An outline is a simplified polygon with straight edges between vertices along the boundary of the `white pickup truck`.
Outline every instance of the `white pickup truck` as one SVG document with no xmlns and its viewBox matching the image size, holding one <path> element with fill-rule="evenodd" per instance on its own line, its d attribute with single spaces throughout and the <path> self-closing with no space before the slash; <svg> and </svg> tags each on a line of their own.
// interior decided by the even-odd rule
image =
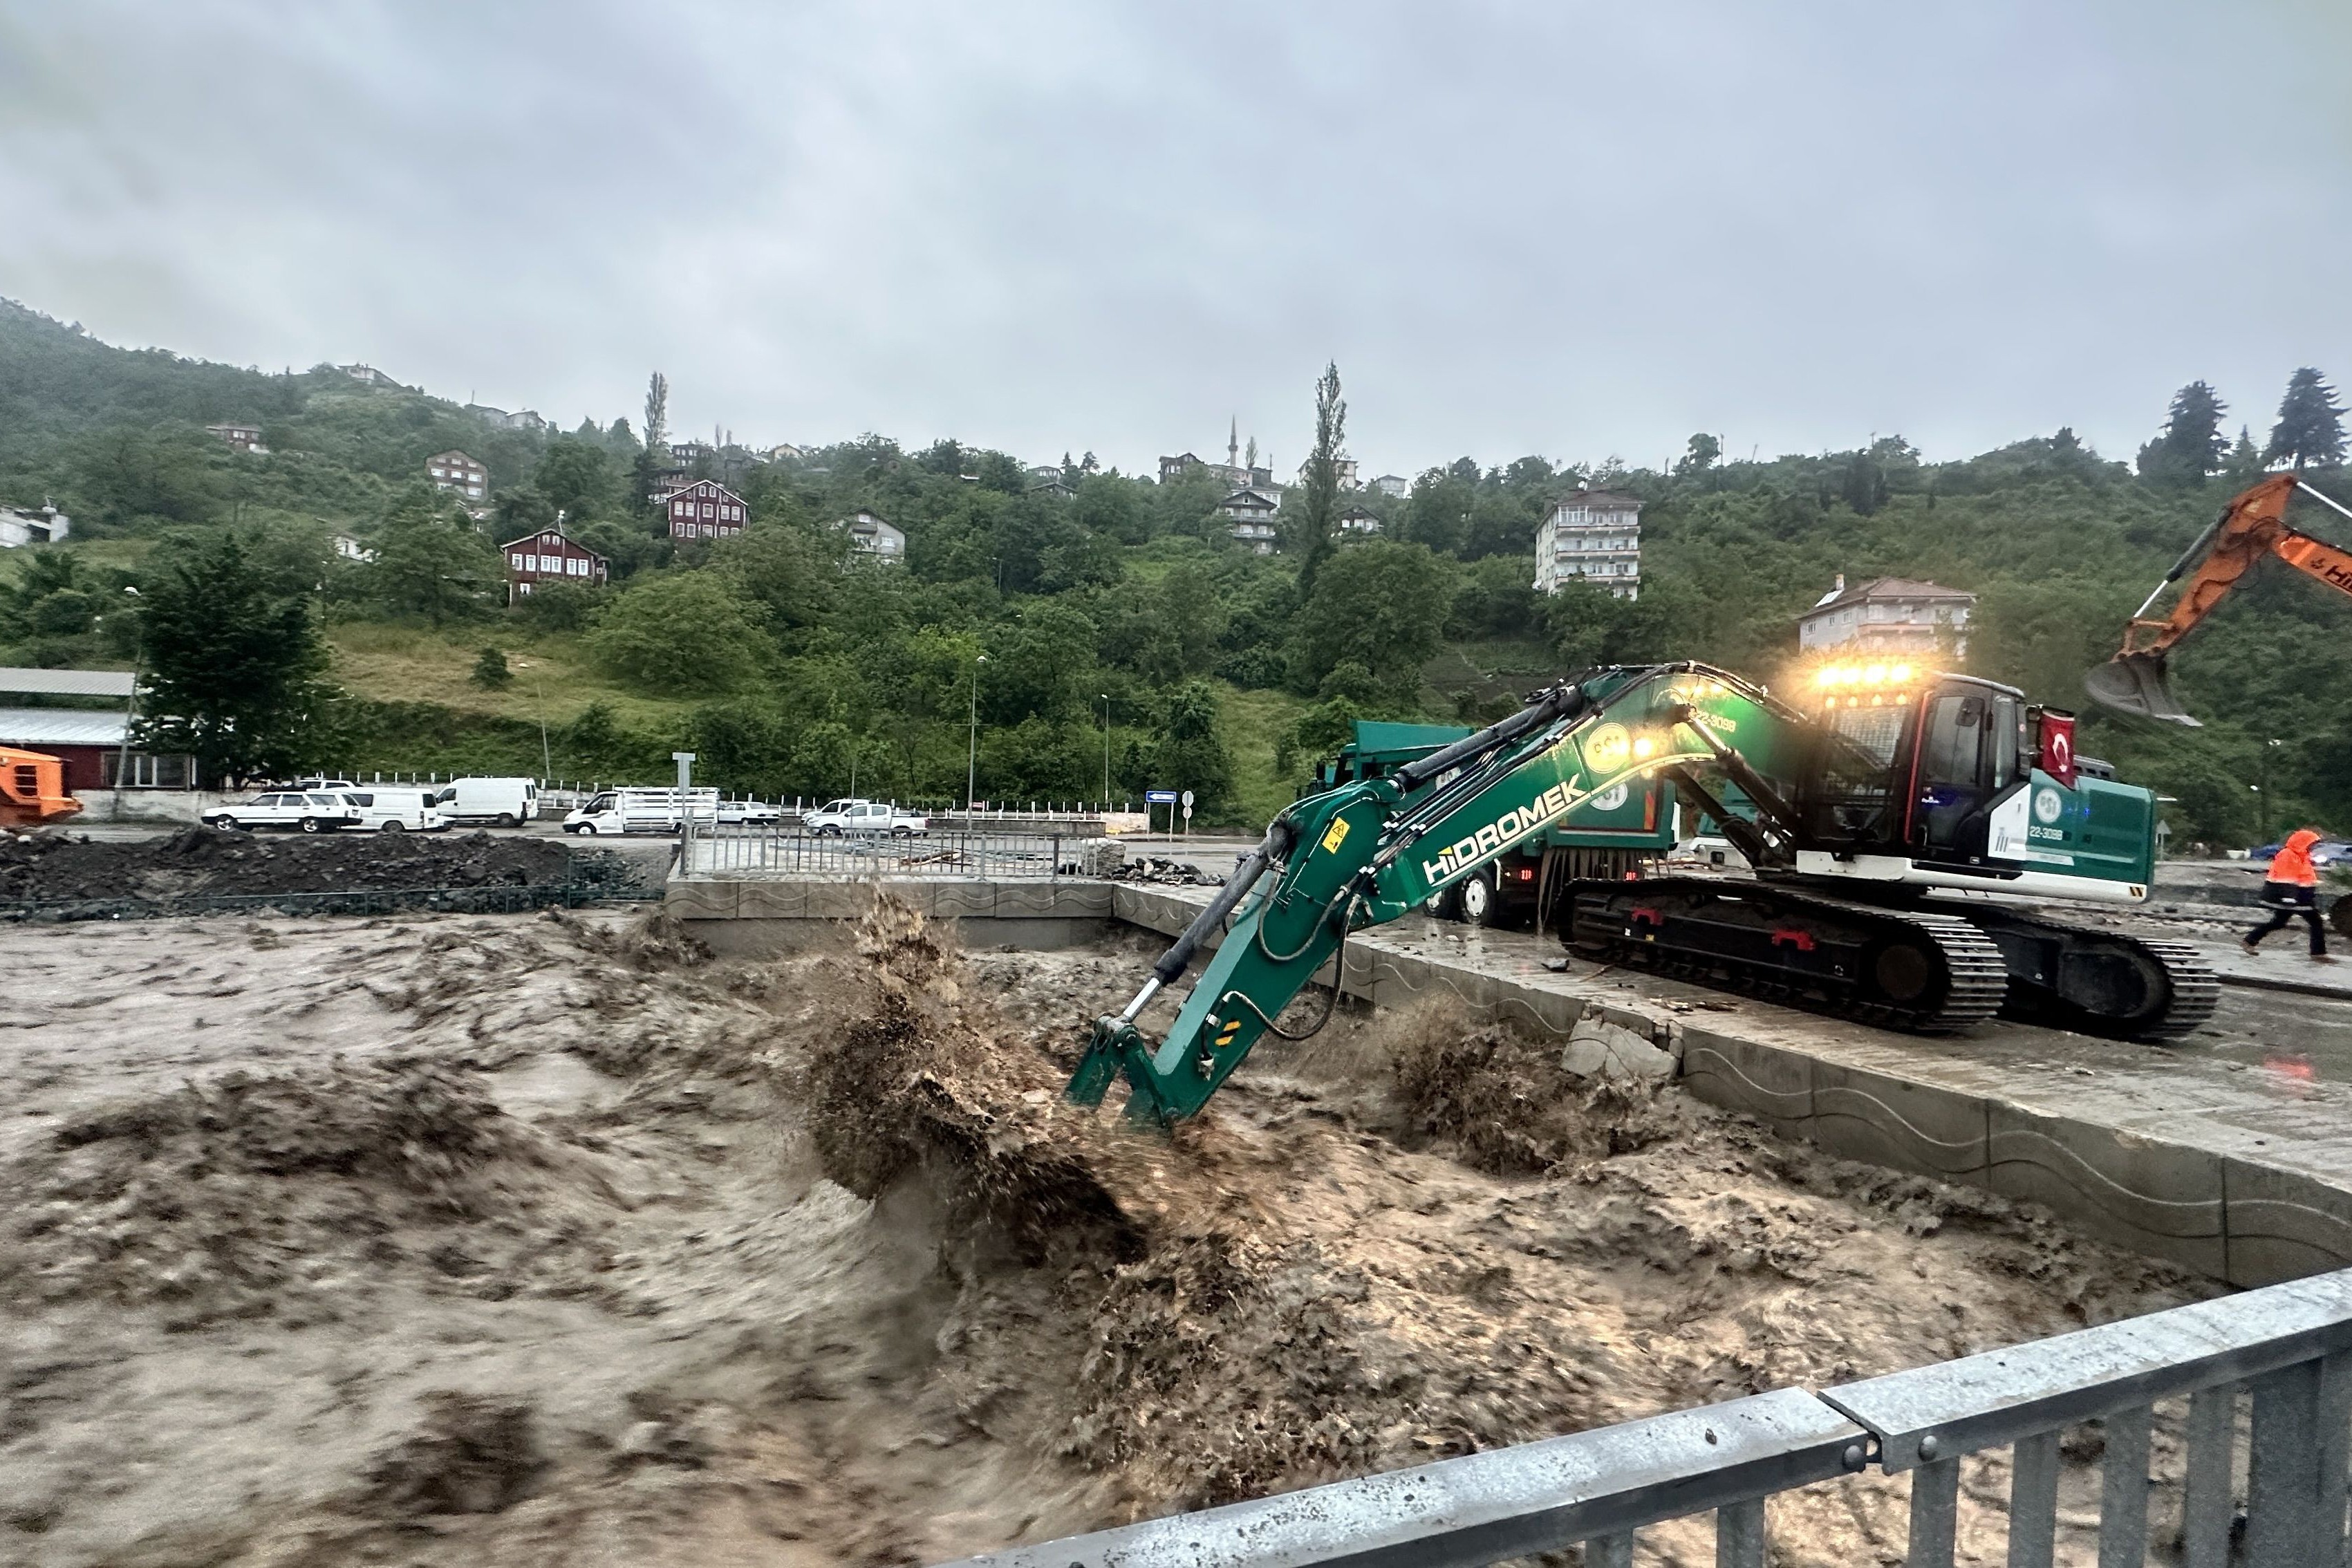
<svg viewBox="0 0 2352 1568">
<path fill-rule="evenodd" d="M 896 807 L 890 804 L 845 797 L 830 803 L 805 816 L 803 826 L 809 834 L 818 837 L 841 837 L 849 835 L 909 837 L 929 834 L 929 818 L 925 815 Z"/>
<path fill-rule="evenodd" d="M 602 792 L 563 818 L 562 828 L 567 833 L 598 836 L 640 833 L 671 834 L 679 831 L 682 817 L 690 817 L 697 828 L 709 828 L 719 821 L 719 792 L 713 787 L 691 787 L 685 794 L 683 808 L 679 793 L 675 787 L 623 787 Z"/>
</svg>

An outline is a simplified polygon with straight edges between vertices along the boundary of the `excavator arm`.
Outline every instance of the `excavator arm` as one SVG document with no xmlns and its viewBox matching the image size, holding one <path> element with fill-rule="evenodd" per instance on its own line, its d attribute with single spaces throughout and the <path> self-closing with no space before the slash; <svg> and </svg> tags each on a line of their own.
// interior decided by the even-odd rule
<svg viewBox="0 0 2352 1568">
<path fill-rule="evenodd" d="M 1333 1002 L 1349 934 L 1401 917 L 1620 783 L 1660 769 L 1716 764 L 1734 744 L 1752 754 L 1785 754 L 1793 713 L 1730 673 L 1687 663 L 1594 671 L 1533 694 L 1520 713 L 1378 779 L 1357 781 L 1298 802 L 1278 817 L 1224 888 L 1155 965 L 1153 975 L 1121 1014 L 1098 1019 L 1066 1094 L 1076 1104 L 1098 1105 L 1118 1077 L 1129 1081 L 1129 1119 L 1161 1128 L 1197 1112 L 1268 1031 L 1294 1039 L 1276 1020 L 1318 973 L 1330 964 Z M 1163 1041 L 1149 1041 L 1136 1022 L 1158 992 L 1179 980 L 1221 927 L 1223 935 Z"/>
<path fill-rule="evenodd" d="M 2347 510 L 2290 473 L 2263 479 L 2236 497 L 2180 558 L 2127 625 L 2121 652 L 2086 675 L 2085 689 L 2095 700 L 2119 711 L 2200 727 L 2168 689 L 2168 658 L 2173 647 L 2196 628 L 2258 561 L 2271 555 L 2347 594 L 2352 594 L 2352 554 L 2285 524 L 2286 506 L 2297 489 L 2342 512 Z M 2186 576 L 2189 580 L 2167 616 L 2150 618 L 2147 614 L 2168 586 Z"/>
</svg>

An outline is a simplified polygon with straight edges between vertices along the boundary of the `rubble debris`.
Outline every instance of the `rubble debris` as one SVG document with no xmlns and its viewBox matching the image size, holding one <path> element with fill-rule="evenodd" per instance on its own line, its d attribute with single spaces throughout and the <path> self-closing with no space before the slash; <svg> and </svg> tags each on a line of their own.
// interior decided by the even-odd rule
<svg viewBox="0 0 2352 1568">
<path fill-rule="evenodd" d="M 1158 856 L 1145 856 L 1106 869 L 1097 874 L 1104 879 L 1133 883 L 1182 886 L 1221 887 L 1229 879 L 1224 876 L 1204 871 L 1192 863 Z"/>
<path fill-rule="evenodd" d="M 85 836 L 57 832 L 0 837 L 0 904 L 131 900 L 163 903 L 181 897 L 540 886 L 585 879 L 620 890 L 635 888 L 639 874 L 634 862 L 612 851 L 576 851 L 569 844 L 520 835 L 341 833 L 268 837 L 196 826 L 156 838 L 96 841 Z"/>
</svg>

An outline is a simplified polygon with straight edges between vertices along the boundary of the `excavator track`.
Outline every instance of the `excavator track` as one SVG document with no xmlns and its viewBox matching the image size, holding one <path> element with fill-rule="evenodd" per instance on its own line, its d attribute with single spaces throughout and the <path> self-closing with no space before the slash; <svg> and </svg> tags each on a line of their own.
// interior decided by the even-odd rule
<svg viewBox="0 0 2352 1568">
<path fill-rule="evenodd" d="M 2163 1043 L 2187 1038 L 2210 1021 L 2220 1004 L 2220 978 L 2192 947 L 2179 942 L 2148 940 L 1998 906 L 1974 906 L 1964 916 L 1999 947 L 2010 973 L 2009 994 L 2000 1011 L 2017 1020 L 2108 1037 Z"/>
<path fill-rule="evenodd" d="M 2001 1006 L 2011 983 L 2000 948 L 1967 919 L 1929 910 L 1890 908 L 1759 881 L 1668 877 L 1629 882 L 1579 881 L 1570 886 L 1563 938 L 1582 955 L 1888 1027 L 1925 1034 L 1957 1033 L 1991 1017 Z"/>
</svg>

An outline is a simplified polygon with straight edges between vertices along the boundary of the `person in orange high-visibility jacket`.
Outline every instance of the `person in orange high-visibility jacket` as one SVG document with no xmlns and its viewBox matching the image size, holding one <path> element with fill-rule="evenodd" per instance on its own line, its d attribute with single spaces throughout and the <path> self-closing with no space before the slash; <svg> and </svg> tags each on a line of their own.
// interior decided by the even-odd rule
<svg viewBox="0 0 2352 1568">
<path fill-rule="evenodd" d="M 2285 927 L 2298 914 L 2308 926 L 2311 958 L 2315 962 L 2334 963 L 2334 957 L 2326 952 L 2324 930 L 2316 904 L 2317 873 L 2311 854 L 2321 835 L 2307 826 L 2290 834 L 2270 863 L 2263 892 L 2263 902 L 2272 911 L 2268 920 L 2242 939 L 2242 945 L 2249 954 L 2257 953 L 2259 942 L 2266 936 Z"/>
</svg>

